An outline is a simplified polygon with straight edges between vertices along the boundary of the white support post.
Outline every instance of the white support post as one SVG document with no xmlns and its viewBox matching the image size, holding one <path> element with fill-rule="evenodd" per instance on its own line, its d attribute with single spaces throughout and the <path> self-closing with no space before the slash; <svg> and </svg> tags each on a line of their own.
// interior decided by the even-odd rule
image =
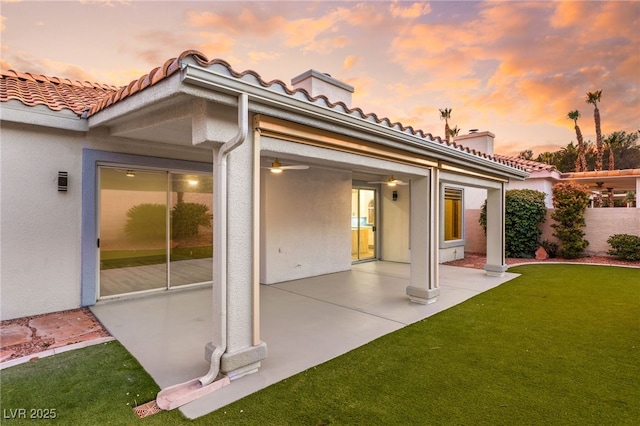
<svg viewBox="0 0 640 426">
<path fill-rule="evenodd" d="M 410 219 L 411 251 L 410 284 L 407 288 L 406 292 L 411 301 L 422 304 L 427 304 L 435 302 L 439 294 L 438 279 L 438 213 L 439 209 L 438 200 L 438 191 L 439 183 L 437 170 L 433 170 L 430 177 L 419 178 L 411 180 L 411 206 Z"/>
<path fill-rule="evenodd" d="M 487 254 L 486 263 L 484 268 L 488 276 L 503 276 L 507 269 L 505 257 L 505 186 L 503 183 L 499 189 L 487 189 L 487 245 L 486 250 Z"/>
</svg>

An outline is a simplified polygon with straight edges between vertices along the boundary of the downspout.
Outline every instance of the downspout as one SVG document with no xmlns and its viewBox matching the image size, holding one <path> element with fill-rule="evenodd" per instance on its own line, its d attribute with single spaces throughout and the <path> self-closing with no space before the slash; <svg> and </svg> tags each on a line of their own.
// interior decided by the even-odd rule
<svg viewBox="0 0 640 426">
<path fill-rule="evenodd" d="M 214 154 L 214 161 L 217 166 L 214 170 L 214 203 L 219 204 L 218 213 L 214 219 L 214 228 L 215 232 L 213 265 L 218 281 L 218 294 L 213 296 L 219 298 L 221 307 L 218 317 L 214 312 L 214 325 L 218 319 L 220 326 L 219 342 L 214 342 L 215 348 L 211 356 L 211 364 L 209 372 L 199 379 L 200 385 L 205 386 L 213 382 L 219 374 L 222 355 L 226 352 L 227 342 L 227 158 L 231 151 L 243 144 L 248 134 L 248 97 L 247 93 L 241 93 L 238 98 L 238 132 L 234 137 L 222 145 Z"/>
</svg>

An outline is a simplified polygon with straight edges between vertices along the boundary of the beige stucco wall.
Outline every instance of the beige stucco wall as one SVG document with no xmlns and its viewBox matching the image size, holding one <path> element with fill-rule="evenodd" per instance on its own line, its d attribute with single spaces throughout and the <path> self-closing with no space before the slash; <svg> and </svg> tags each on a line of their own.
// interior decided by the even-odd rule
<svg viewBox="0 0 640 426">
<path fill-rule="evenodd" d="M 586 240 L 590 242 L 585 254 L 594 255 L 605 255 L 610 248 L 606 239 L 615 234 L 628 234 L 640 236 L 640 209 L 632 208 L 593 208 L 587 210 L 585 214 L 586 225 L 584 229 Z M 465 252 L 470 253 L 486 253 L 486 239 L 478 221 L 480 210 L 465 210 L 466 238 Z M 547 219 L 541 226 L 543 240 L 558 241 L 553 235 L 554 230 L 551 226 L 553 222 L 551 216 L 553 209 L 548 209 L 547 214 Z"/>
<path fill-rule="evenodd" d="M 486 253 L 486 237 L 482 228 L 479 224 L 479 219 L 481 211 L 480 209 L 470 209 L 465 211 L 465 252 L 470 253 Z"/>
<path fill-rule="evenodd" d="M 585 215 L 586 225 L 584 229 L 585 234 L 584 238 L 589 241 L 589 245 L 586 250 L 586 254 L 595 255 L 605 255 L 610 248 L 606 239 L 615 234 L 627 234 L 640 236 L 640 209 L 632 208 L 591 208 L 586 210 Z M 553 209 L 549 209 L 547 213 L 547 221 L 542 225 L 543 237 L 541 238 L 553 241 L 558 241 L 553 235 L 552 221 L 551 216 Z"/>
</svg>

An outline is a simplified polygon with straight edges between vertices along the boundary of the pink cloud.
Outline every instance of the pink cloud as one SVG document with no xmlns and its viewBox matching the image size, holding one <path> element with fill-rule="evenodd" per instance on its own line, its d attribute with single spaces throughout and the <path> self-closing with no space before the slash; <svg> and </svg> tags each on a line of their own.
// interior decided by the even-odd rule
<svg viewBox="0 0 640 426">
<path fill-rule="evenodd" d="M 404 3 L 392 2 L 389 7 L 390 12 L 393 17 L 408 19 L 409 18 L 417 18 L 421 16 L 429 14 L 431 11 L 431 5 L 427 3 L 416 2 L 407 7 L 403 7 Z"/>
</svg>

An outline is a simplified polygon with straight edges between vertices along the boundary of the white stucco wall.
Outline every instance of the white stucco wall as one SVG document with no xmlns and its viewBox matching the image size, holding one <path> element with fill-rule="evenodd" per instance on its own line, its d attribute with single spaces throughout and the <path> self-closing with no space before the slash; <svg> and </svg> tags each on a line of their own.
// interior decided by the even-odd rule
<svg viewBox="0 0 640 426">
<path fill-rule="evenodd" d="M 0 231 L 1 239 L 0 274 L 1 308 L 0 318 L 6 319 L 79 307 L 80 302 L 81 162 L 80 152 L 82 140 L 77 133 L 56 131 L 49 129 L 45 132 L 21 131 L 15 126 L 3 126 L 0 146 L 2 163 L 0 197 L 1 220 Z M 69 190 L 65 193 L 57 190 L 57 171 L 69 172 Z"/>
<path fill-rule="evenodd" d="M 141 155 L 196 161 L 207 161 L 211 151 L 196 148 L 147 143 L 19 124 L 3 123 L 0 145 L 1 172 L 0 203 L 0 319 L 7 319 L 77 308 L 81 303 L 81 272 L 82 154 L 84 148 Z M 69 189 L 67 193 L 57 191 L 57 171 L 66 171 L 69 175 Z"/>
<path fill-rule="evenodd" d="M 303 171 L 286 171 L 281 174 L 274 174 L 263 168 L 261 183 L 261 243 L 262 249 L 260 283 L 269 284 L 347 270 L 351 269 L 351 192 L 352 184 L 350 172 L 337 171 L 312 167 Z"/>
<path fill-rule="evenodd" d="M 410 195 L 409 186 L 402 186 L 390 187 L 386 185 L 381 185 L 381 199 L 380 206 L 381 210 L 380 215 L 382 223 L 379 225 L 382 233 L 381 252 L 380 258 L 387 261 L 400 262 L 406 263 L 410 262 L 410 240 L 409 236 L 410 222 Z M 393 202 L 393 191 L 396 191 L 398 195 L 397 200 Z"/>
<path fill-rule="evenodd" d="M 545 206 L 548 208 L 553 208 L 552 189 L 554 182 L 550 180 L 546 179 L 539 179 L 531 178 L 524 181 L 509 181 L 508 185 L 507 190 L 516 189 L 528 189 L 535 190 L 546 193 L 545 200 Z"/>
<path fill-rule="evenodd" d="M 470 187 L 464 187 L 464 209 L 480 209 L 486 200 L 487 198 L 487 191 L 486 189 Z"/>
</svg>

